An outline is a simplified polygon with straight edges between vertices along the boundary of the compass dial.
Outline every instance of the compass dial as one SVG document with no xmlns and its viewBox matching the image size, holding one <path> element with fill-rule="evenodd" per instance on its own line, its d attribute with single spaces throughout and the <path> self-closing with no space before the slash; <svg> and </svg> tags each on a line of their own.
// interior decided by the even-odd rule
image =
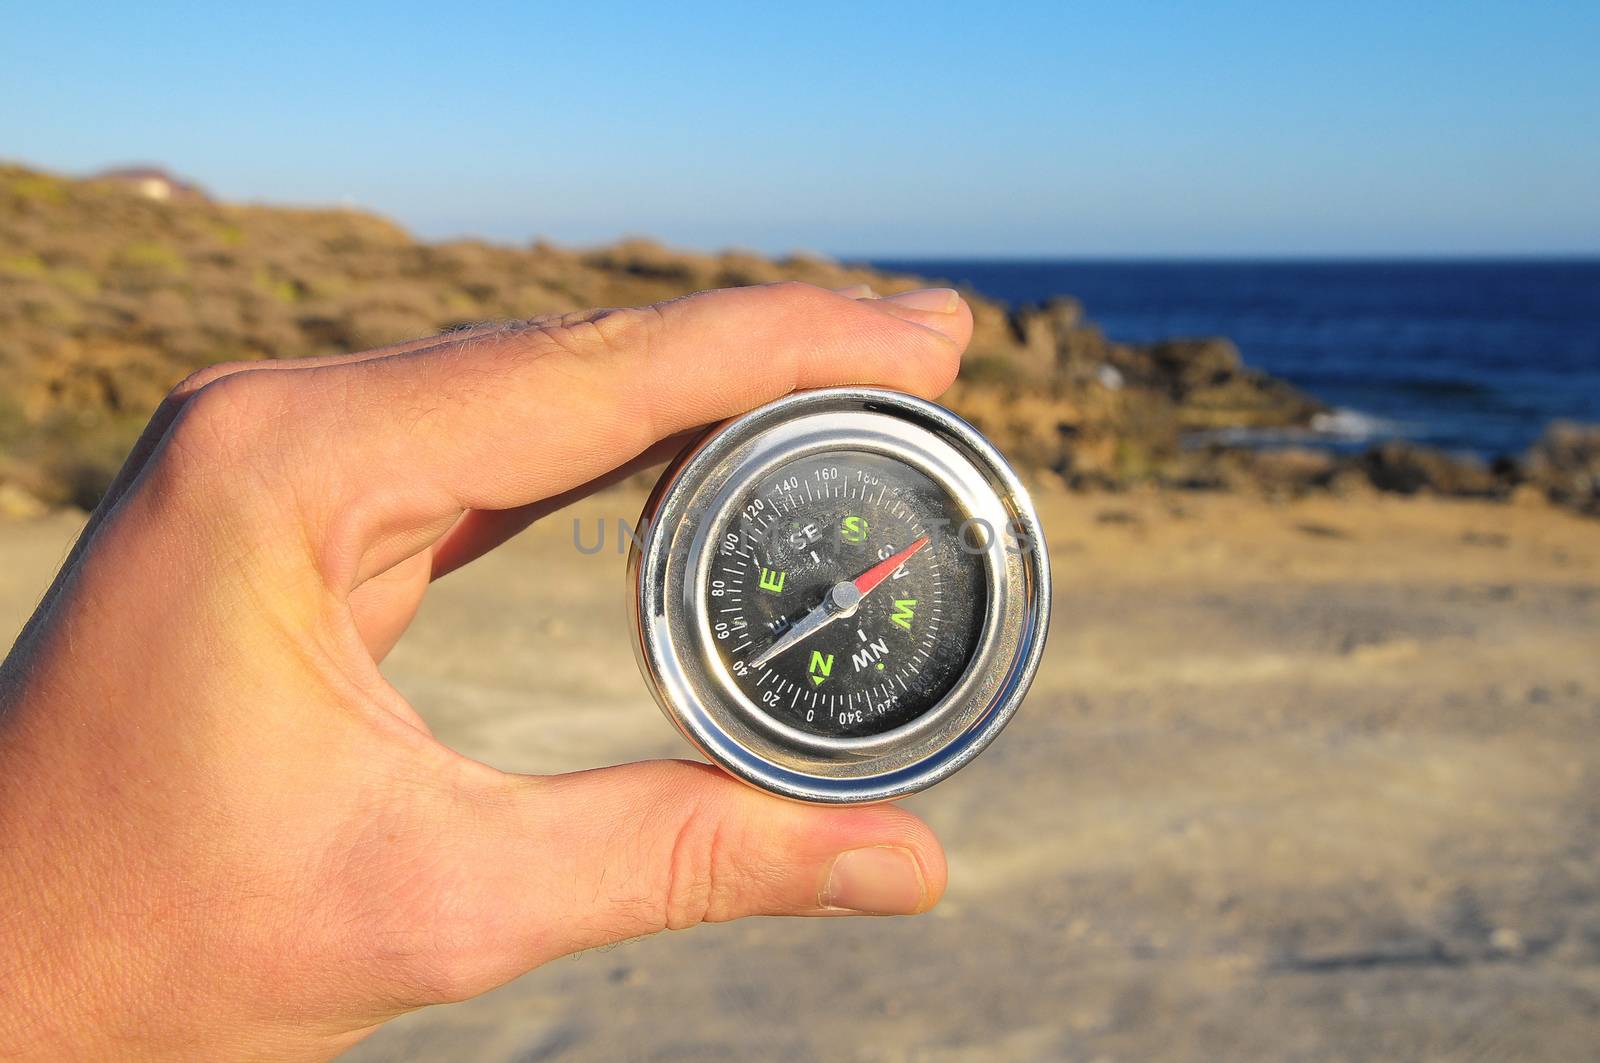
<svg viewBox="0 0 1600 1063">
<path fill-rule="evenodd" d="M 706 580 L 704 612 L 721 661 L 738 692 L 757 710 L 786 726 L 830 739 L 877 736 L 912 722 L 939 704 L 963 677 L 980 641 L 988 595 L 983 557 L 993 530 L 970 517 L 939 481 L 895 458 L 862 450 L 834 450 L 802 456 L 757 479 L 735 502 L 716 536 L 718 554 Z"/>
</svg>

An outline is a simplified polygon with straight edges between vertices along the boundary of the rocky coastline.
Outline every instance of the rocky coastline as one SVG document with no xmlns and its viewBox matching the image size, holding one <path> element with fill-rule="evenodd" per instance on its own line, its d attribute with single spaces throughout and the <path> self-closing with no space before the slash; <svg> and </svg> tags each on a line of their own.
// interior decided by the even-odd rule
<svg viewBox="0 0 1600 1063">
<path fill-rule="evenodd" d="M 358 350 L 481 321 L 656 300 L 702 288 L 795 279 L 832 287 L 865 282 L 884 293 L 924 286 L 929 279 L 888 274 L 807 256 L 772 259 L 746 252 L 688 253 L 639 239 L 587 251 L 539 243 L 516 248 L 473 241 L 422 243 L 388 220 L 364 212 L 225 204 L 202 196 L 154 197 L 143 184 L 62 177 L 15 165 L 0 165 L 0 516 L 93 506 L 149 412 L 173 383 L 200 366 L 224 360 L 291 357 Z M 1600 426 L 1553 425 L 1532 451 L 1487 463 L 1394 440 L 1348 455 L 1313 446 L 1333 411 L 1287 383 L 1244 364 L 1232 342 L 1222 338 L 1178 338 L 1140 346 L 1109 341 L 1072 298 L 1013 309 L 969 292 L 975 320 L 974 342 L 947 404 L 981 427 L 1023 468 L 1080 490 L 1118 491 L 1138 486 L 1260 492 L 1269 496 L 1374 491 L 1546 502 L 1600 515 Z M 1264 448 L 1229 441 L 1267 430 L 1299 444 Z"/>
</svg>

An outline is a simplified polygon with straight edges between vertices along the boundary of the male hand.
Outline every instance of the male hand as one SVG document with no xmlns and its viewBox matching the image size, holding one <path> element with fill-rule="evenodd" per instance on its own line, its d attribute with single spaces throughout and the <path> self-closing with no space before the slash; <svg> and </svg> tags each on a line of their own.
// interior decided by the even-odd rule
<svg viewBox="0 0 1600 1063">
<path fill-rule="evenodd" d="M 608 310 L 463 332 L 345 357 L 212 367 L 181 384 L 163 404 L 0 672 L 0 1055 L 94 1058 L 327 1058 L 401 1011 L 482 993 L 556 956 L 656 931 L 753 915 L 906 914 L 930 908 L 945 887 L 943 853 L 922 822 L 894 806 L 814 809 L 762 795 L 701 764 L 657 761 L 541 778 L 506 774 L 451 752 L 380 673 L 378 663 L 410 622 L 430 580 L 486 552 L 544 512 L 657 456 L 681 434 L 802 388 L 869 383 L 934 397 L 952 381 L 972 324 L 966 305 L 946 290 L 878 300 L 785 284 L 709 292 L 641 309 Z"/>
</svg>

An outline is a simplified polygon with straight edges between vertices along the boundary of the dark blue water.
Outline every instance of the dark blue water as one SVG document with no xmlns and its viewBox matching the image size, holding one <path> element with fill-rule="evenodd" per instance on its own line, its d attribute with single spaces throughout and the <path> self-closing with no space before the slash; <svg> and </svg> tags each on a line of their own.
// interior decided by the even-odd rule
<svg viewBox="0 0 1600 1063">
<path fill-rule="evenodd" d="M 1138 343 L 1173 336 L 1225 335 L 1236 341 L 1247 363 L 1288 379 L 1343 413 L 1330 423 L 1329 442 L 1396 436 L 1488 456 L 1521 452 L 1555 417 L 1600 422 L 1600 261 L 1454 261 L 1214 262 L 877 260 L 876 267 L 945 278 L 1016 306 L 1065 293 L 1081 299 L 1088 315 L 1113 339 Z"/>
</svg>

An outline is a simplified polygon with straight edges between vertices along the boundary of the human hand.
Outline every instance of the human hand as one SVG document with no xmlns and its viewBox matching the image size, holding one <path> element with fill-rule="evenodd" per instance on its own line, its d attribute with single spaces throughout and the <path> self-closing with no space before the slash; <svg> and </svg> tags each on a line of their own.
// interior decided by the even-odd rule
<svg viewBox="0 0 1600 1063">
<path fill-rule="evenodd" d="M 212 367 L 180 385 L 161 407 L 0 672 L 0 1052 L 80 1058 L 326 1058 L 406 1009 L 473 996 L 562 954 L 661 930 L 758 914 L 915 913 L 931 907 L 945 887 L 944 856 L 925 824 L 896 807 L 824 808 L 794 805 L 749 789 L 705 765 L 655 761 L 542 778 L 506 774 L 447 750 L 377 668 L 411 619 L 430 580 L 479 556 L 548 510 L 659 455 L 661 442 L 799 389 L 858 382 L 934 397 L 953 380 L 972 318 L 952 292 L 876 300 L 783 284 L 708 292 L 647 308 L 595 312 L 463 332 L 345 357 Z"/>
</svg>

